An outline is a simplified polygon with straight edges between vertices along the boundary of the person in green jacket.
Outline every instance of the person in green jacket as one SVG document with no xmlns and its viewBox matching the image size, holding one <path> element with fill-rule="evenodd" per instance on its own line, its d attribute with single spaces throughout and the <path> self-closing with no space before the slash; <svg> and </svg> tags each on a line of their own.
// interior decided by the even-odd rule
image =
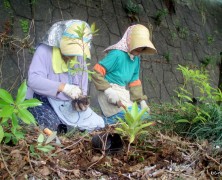
<svg viewBox="0 0 222 180">
<path fill-rule="evenodd" d="M 129 27 L 128 28 L 119 42 L 105 49 L 106 55 L 103 59 L 96 64 L 93 69 L 95 73 L 92 76 L 92 80 L 95 86 L 98 91 L 98 101 L 102 111 L 105 117 L 105 122 L 108 124 L 112 124 L 117 122 L 117 117 L 123 118 L 124 112 L 122 108 L 117 105 L 120 103 L 130 109 L 132 105 L 135 101 L 140 105 L 140 109 L 147 108 L 147 117 L 150 113 L 150 110 L 146 102 L 147 96 L 143 94 L 142 84 L 139 78 L 140 70 L 140 59 L 139 55 L 143 53 L 146 54 L 153 54 L 157 53 L 156 49 L 153 44 L 150 40 L 150 35 L 149 31 L 145 26 L 140 24 L 136 24 Z"/>
</svg>

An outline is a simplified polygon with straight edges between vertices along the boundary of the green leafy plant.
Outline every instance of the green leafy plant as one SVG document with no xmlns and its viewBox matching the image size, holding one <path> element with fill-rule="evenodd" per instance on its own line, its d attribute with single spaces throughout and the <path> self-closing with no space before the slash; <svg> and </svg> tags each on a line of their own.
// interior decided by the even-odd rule
<svg viewBox="0 0 222 180">
<path fill-rule="evenodd" d="M 54 131 L 48 136 L 46 136 L 42 133 L 40 133 L 37 139 L 37 144 L 31 144 L 29 149 L 32 156 L 36 156 L 36 157 L 40 158 L 39 150 L 40 151 L 44 153 L 49 153 L 56 148 L 54 147 L 48 143 L 52 142 L 55 138 L 57 142 L 58 136 L 57 138 L 57 133 L 58 132 Z"/>
<path fill-rule="evenodd" d="M 128 17 L 131 22 L 131 23 L 138 22 L 140 21 L 138 16 L 140 13 L 142 9 L 141 5 L 136 2 L 134 1 L 136 0 L 126 0 L 126 2 L 124 6 L 124 9 L 127 14 Z"/>
<path fill-rule="evenodd" d="M 35 118 L 33 116 L 27 109 L 27 108 L 41 105 L 40 101 L 36 99 L 33 99 L 25 100 L 27 89 L 26 81 L 24 81 L 18 89 L 18 92 L 16 97 L 14 101 L 13 96 L 7 91 L 3 89 L 0 89 L 0 141 L 1 143 L 4 137 L 4 142 L 7 143 L 11 140 L 15 143 L 20 139 L 24 138 L 24 134 L 21 129 L 22 129 L 19 123 L 20 119 L 23 123 L 28 124 L 36 124 Z"/>
<path fill-rule="evenodd" d="M 155 18 L 155 23 L 159 26 L 164 18 L 168 15 L 169 12 L 168 11 L 165 7 L 164 9 L 160 10 L 158 10 L 156 15 Z"/>
<path fill-rule="evenodd" d="M 188 28 L 183 26 L 178 19 L 175 21 L 175 27 L 177 31 L 178 35 L 178 37 L 183 38 L 181 39 L 186 39 L 188 37 L 190 33 Z"/>
<path fill-rule="evenodd" d="M 85 48 L 87 44 L 84 41 L 85 36 L 92 35 L 92 36 L 96 36 L 98 31 L 99 31 L 96 27 L 95 23 L 92 24 L 90 28 L 91 29 L 89 33 L 86 33 L 86 28 L 87 28 L 85 23 L 82 23 L 82 25 L 77 27 L 77 29 L 73 31 L 79 36 L 75 38 L 81 41 L 79 42 L 81 43 L 74 43 L 77 44 L 81 47 L 82 51 L 83 62 L 79 62 L 78 63 L 76 58 L 70 61 L 68 66 L 70 67 L 70 70 L 72 74 L 82 73 L 82 76 L 84 72 L 87 72 L 88 74 L 89 80 L 91 80 L 91 76 L 93 73 L 94 72 L 87 69 L 89 68 L 85 68 L 91 64 L 86 62 L 90 59 L 88 59 L 85 52 Z M 74 67 L 77 63 L 79 66 L 78 68 Z M 82 83 L 81 81 L 80 86 L 82 86 Z M 81 87 L 80 87 L 81 89 L 83 88 Z M 82 81 L 82 79 L 80 80 Z"/>
<path fill-rule="evenodd" d="M 182 87 L 179 87 L 179 90 L 177 91 L 176 92 L 179 99 L 178 103 L 181 108 L 182 112 L 184 112 L 184 114 L 189 114 L 184 118 L 177 120 L 178 124 L 180 122 L 184 122 L 192 124 L 200 122 L 204 123 L 208 121 L 210 121 L 211 117 L 204 107 L 209 104 L 216 105 L 217 105 L 217 103 L 222 101 L 222 93 L 220 89 L 218 88 L 213 88 L 210 84 L 208 75 L 206 71 L 195 69 L 197 70 L 189 69 L 188 67 L 184 67 L 180 65 L 179 64 L 179 68 L 176 68 L 182 72 L 184 79 L 184 83 Z M 196 90 L 198 90 L 198 96 L 194 98 L 188 87 L 190 86 L 188 85 L 194 85 Z"/>
<path fill-rule="evenodd" d="M 169 63 L 171 59 L 171 53 L 170 52 L 166 52 L 166 54 L 165 52 L 163 56 L 168 63 Z"/>
<path fill-rule="evenodd" d="M 170 35 L 173 41 L 177 39 L 178 37 L 176 32 L 171 30 L 170 31 Z"/>
<path fill-rule="evenodd" d="M 141 119 L 144 114 L 147 110 L 146 108 L 140 111 L 136 102 L 134 102 L 131 110 L 129 110 L 126 108 L 124 109 L 125 113 L 124 115 L 124 119 L 118 118 L 119 122 L 120 122 L 119 127 L 116 127 L 115 130 L 128 138 L 129 141 L 127 153 L 128 154 L 130 147 L 131 143 L 133 143 L 136 137 L 141 134 L 146 133 L 148 132 L 143 129 L 154 124 L 154 122 L 152 122 L 144 123 Z"/>
<path fill-rule="evenodd" d="M 28 20 L 26 20 L 20 19 L 19 23 L 20 21 L 20 25 L 24 34 L 27 35 L 29 30 L 29 24 Z"/>
<path fill-rule="evenodd" d="M 4 0 L 3 2 L 5 10 L 6 9 L 11 9 L 11 6 L 9 0 Z"/>
<path fill-rule="evenodd" d="M 211 45 L 215 40 L 213 35 L 208 35 L 207 38 L 208 45 Z"/>
<path fill-rule="evenodd" d="M 31 0 L 30 4 L 32 5 L 36 5 L 38 1 L 39 0 Z"/>
<path fill-rule="evenodd" d="M 214 66 L 219 63 L 220 58 L 216 55 L 206 55 L 202 60 L 201 58 L 200 62 L 202 66 L 203 69 L 206 69 L 209 65 L 213 65 Z"/>
<path fill-rule="evenodd" d="M 189 31 L 187 27 L 179 27 L 177 28 L 178 32 L 178 36 L 183 39 L 186 39 L 188 37 L 189 33 Z"/>
<path fill-rule="evenodd" d="M 50 142 L 56 138 L 56 132 L 53 132 L 50 136 L 46 137 L 42 134 L 40 134 L 37 140 L 37 144 L 38 143 L 36 148 L 41 151 L 45 152 L 46 153 L 50 152 L 50 151 L 55 149 L 53 146 L 49 145 Z"/>
<path fill-rule="evenodd" d="M 140 13 L 141 9 L 139 5 L 133 1 L 132 0 L 128 0 L 125 6 L 126 12 L 130 14 L 138 15 Z"/>
</svg>

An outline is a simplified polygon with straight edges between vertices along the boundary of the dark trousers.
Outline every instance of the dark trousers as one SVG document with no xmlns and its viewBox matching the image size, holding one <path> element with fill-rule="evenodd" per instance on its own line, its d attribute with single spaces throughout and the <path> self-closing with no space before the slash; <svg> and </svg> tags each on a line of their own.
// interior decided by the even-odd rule
<svg viewBox="0 0 222 180">
<path fill-rule="evenodd" d="M 35 98 L 41 101 L 42 103 L 42 105 L 41 106 L 31 107 L 33 108 L 28 108 L 29 112 L 32 113 L 36 120 L 39 126 L 43 128 L 48 128 L 52 130 L 57 131 L 58 126 L 63 123 L 61 121 L 50 104 L 46 96 L 38 95 L 39 94 L 34 94 L 33 98 Z"/>
</svg>

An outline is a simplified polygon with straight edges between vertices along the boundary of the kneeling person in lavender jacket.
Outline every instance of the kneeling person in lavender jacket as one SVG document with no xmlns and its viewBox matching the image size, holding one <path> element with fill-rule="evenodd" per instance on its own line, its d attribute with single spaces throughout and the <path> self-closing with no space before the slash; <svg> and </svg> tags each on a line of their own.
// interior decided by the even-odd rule
<svg viewBox="0 0 222 180">
<path fill-rule="evenodd" d="M 27 99 L 36 98 L 43 102 L 42 106 L 29 108 L 29 111 L 33 114 L 39 125 L 44 128 L 48 128 L 52 130 L 56 130 L 60 124 L 64 124 L 70 127 L 76 127 L 82 130 L 86 130 L 90 131 L 104 127 L 104 120 L 99 116 L 89 107 L 89 103 L 76 103 L 72 104 L 74 100 L 87 96 L 88 82 L 88 78 L 86 62 L 83 58 L 83 49 L 79 46 L 84 44 L 84 52 L 87 58 L 91 58 L 89 46 L 92 36 L 90 33 L 90 27 L 86 22 L 78 20 L 68 20 L 55 23 L 49 30 L 37 48 L 31 63 L 28 74 L 28 84 Z M 84 23 L 86 34 L 85 32 L 83 43 L 78 39 L 78 35 L 75 30 Z M 84 70 L 73 73 L 73 70 L 82 68 Z"/>
</svg>

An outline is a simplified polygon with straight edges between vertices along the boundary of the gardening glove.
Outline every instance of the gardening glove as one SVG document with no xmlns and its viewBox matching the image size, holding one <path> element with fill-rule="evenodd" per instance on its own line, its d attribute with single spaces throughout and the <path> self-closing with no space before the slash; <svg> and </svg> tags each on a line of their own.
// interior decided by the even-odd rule
<svg viewBox="0 0 222 180">
<path fill-rule="evenodd" d="M 151 113 L 150 109 L 145 100 L 144 100 L 140 101 L 141 110 L 142 109 L 143 109 L 147 108 L 147 112 L 150 114 Z"/>
<path fill-rule="evenodd" d="M 82 92 L 79 87 L 79 86 L 67 84 L 65 84 L 64 89 L 63 88 L 62 92 L 73 99 L 77 99 L 81 94 Z"/>
<path fill-rule="evenodd" d="M 117 92 L 110 87 L 111 88 L 106 89 L 104 92 L 105 96 L 106 95 L 108 102 L 112 104 L 117 105 L 117 102 L 121 101 L 120 100 L 119 96 L 118 96 Z"/>
</svg>

